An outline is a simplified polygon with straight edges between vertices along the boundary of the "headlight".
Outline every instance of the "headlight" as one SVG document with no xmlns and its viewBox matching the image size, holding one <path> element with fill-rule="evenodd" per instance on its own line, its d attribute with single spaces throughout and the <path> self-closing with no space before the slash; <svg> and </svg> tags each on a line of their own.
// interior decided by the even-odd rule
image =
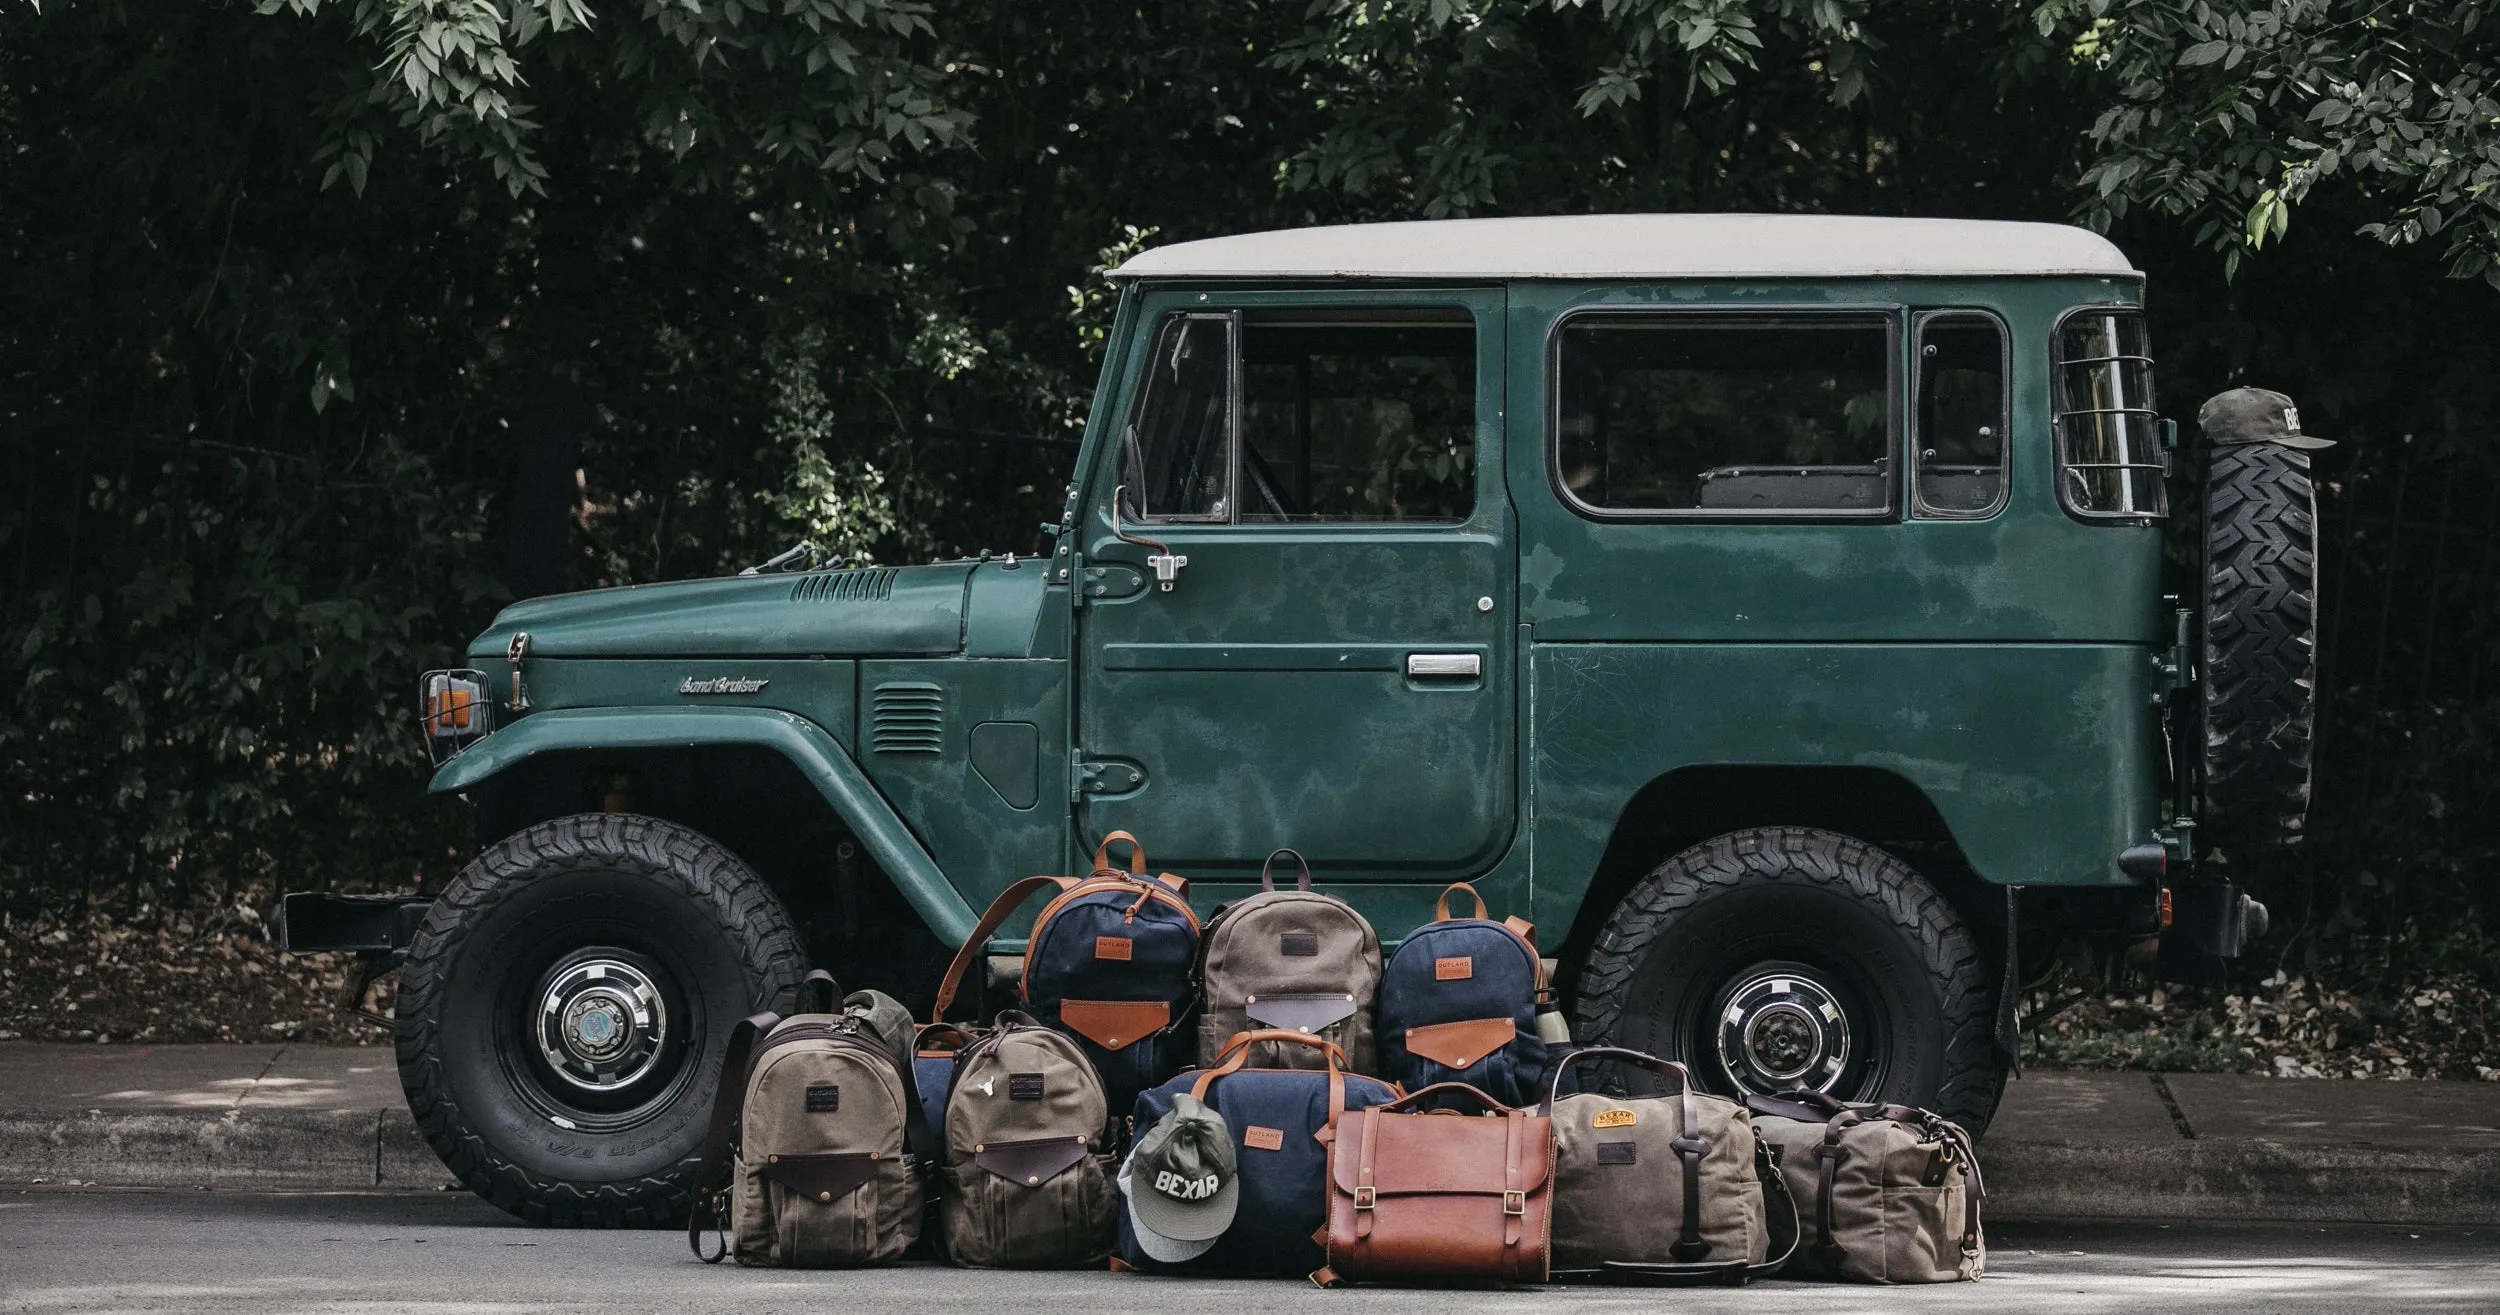
<svg viewBox="0 0 2500 1315">
<path fill-rule="evenodd" d="M 439 764 L 492 731 L 494 727 L 485 673 L 472 669 L 429 671 L 422 677 L 420 691 L 421 723 L 430 756 Z"/>
</svg>

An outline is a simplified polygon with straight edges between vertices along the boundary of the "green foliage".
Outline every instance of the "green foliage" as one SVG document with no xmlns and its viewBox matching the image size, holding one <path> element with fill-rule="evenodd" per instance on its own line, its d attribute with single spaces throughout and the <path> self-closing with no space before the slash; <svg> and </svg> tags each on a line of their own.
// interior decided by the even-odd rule
<svg viewBox="0 0 2500 1315">
<path fill-rule="evenodd" d="M 2050 0 L 2033 15 L 2042 38 L 2064 42 L 2075 65 L 2092 70 L 2110 102 L 2090 127 L 2098 155 L 2082 178 L 2081 219 L 2104 229 L 2136 205 L 2191 225 L 2197 240 L 2223 253 L 2229 269 L 2289 231 L 2293 211 L 2322 186 L 2349 191 L 2363 217 L 2359 232 L 2395 246 L 2441 237 L 2451 276 L 2500 282 L 2500 45 L 2481 0 L 2389 4 L 2376 0 L 2281 0 L 2267 4 L 2218 4 L 2205 0 Z"/>
</svg>

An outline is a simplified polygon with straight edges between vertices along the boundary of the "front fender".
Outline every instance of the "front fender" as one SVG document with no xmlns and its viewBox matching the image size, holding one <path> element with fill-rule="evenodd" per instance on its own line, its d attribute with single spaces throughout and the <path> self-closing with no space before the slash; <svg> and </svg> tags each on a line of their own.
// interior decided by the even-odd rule
<svg viewBox="0 0 2500 1315">
<path fill-rule="evenodd" d="M 841 745 L 815 723 L 791 713 L 761 708 L 705 707 L 697 708 L 597 708 L 548 710 L 526 716 L 480 741 L 440 767 L 428 786 L 433 793 L 462 793 L 539 753 L 732 744 L 763 746 L 780 753 L 807 777 L 942 942 L 960 946 L 974 931 L 976 916 Z"/>
</svg>

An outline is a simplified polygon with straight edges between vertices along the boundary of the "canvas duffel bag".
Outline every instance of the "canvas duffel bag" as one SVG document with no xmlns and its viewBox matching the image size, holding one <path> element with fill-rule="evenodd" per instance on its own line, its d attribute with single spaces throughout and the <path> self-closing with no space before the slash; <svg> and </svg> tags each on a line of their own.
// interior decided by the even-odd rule
<svg viewBox="0 0 2500 1315">
<path fill-rule="evenodd" d="M 1893 1104 L 1849 1104 L 1820 1092 L 1796 1091 L 1747 1098 L 1757 1135 L 1777 1146 L 1783 1175 L 1798 1203 L 1801 1243 L 1784 1276 L 1882 1283 L 1920 1283 L 1976 1280 L 1985 1272 L 1985 1245 L 1979 1216 L 1985 1189 L 1969 1137 L 1959 1126 L 1931 1112 Z"/>
<path fill-rule="evenodd" d="M 1311 1276 L 1321 1287 L 1361 1281 L 1468 1280 L 1534 1283 L 1547 1280 L 1552 1198 L 1553 1149 L 1548 1118 L 1504 1104 L 1470 1086 L 1446 1084 L 1412 1093 L 1392 1103 L 1341 1116 L 1329 1153 L 1329 1195 L 1324 1268 Z M 1458 1113 L 1456 1106 L 1472 1107 L 1490 1118 Z"/>
<path fill-rule="evenodd" d="M 1237 1203 L 1221 1233 L 1204 1250 L 1183 1259 L 1158 1259 L 1148 1248 L 1178 1256 L 1161 1235 L 1139 1236 L 1146 1227 L 1131 1209 L 1121 1211 L 1119 1259 L 1123 1268 L 1154 1274 L 1303 1276 L 1324 1264 L 1324 1254 L 1314 1235 L 1326 1219 L 1328 1142 L 1345 1112 L 1388 1104 L 1400 1095 L 1389 1083 L 1344 1071 L 1338 1048 L 1316 1037 L 1278 1030 L 1237 1035 L 1210 1069 L 1182 1075 L 1139 1096 L 1132 1125 L 1141 1143 L 1186 1094 L 1225 1121 L 1234 1151 Z M 1283 1049 L 1308 1050 L 1318 1061 L 1317 1067 L 1263 1068 L 1252 1061 Z M 1132 1192 L 1154 1190 L 1152 1181 L 1132 1186 Z"/>
<path fill-rule="evenodd" d="M 941 1174 L 939 1213 L 944 1255 L 959 1266 L 991 1268 L 1051 1268 L 1101 1262 L 1111 1250 L 1116 1203 L 1112 1184 L 1114 1160 L 1105 1090 L 1090 1061 L 1074 1040 L 1017 1011 L 1006 1011 L 956 1053 L 944 1124 L 945 1166 Z"/>
<path fill-rule="evenodd" d="M 1295 849 L 1278 849 L 1261 869 L 1261 892 L 1217 909 L 1204 935 L 1198 1060 L 1212 1067 L 1237 1034 L 1268 1028 L 1315 1036 L 1338 1047 L 1348 1071 L 1374 1072 L 1373 1010 L 1383 967 L 1378 938 L 1368 921 L 1341 898 L 1313 891 L 1309 867 Z M 1261 1042 L 1250 1065 L 1265 1068 L 1320 1068 L 1325 1050 L 1282 1042 Z M 1293 889 L 1277 890 L 1272 869 L 1278 858 L 1290 856 L 1300 871 Z"/>
<path fill-rule="evenodd" d="M 700 1166 L 688 1229 L 689 1246 L 709 1264 L 733 1254 L 740 1264 L 797 1267 L 858 1266 L 894 1261 L 920 1236 L 925 1206 L 923 1166 L 934 1150 L 905 1057 L 876 1026 L 891 1023 L 901 1006 L 877 992 L 856 993 L 835 1013 L 838 989 L 829 975 L 817 970 L 801 982 L 799 1012 L 786 1018 L 767 1013 L 744 1019 L 731 1032 Z M 707 1252 L 701 1234 L 722 1225 L 724 1213 L 730 1230 Z"/>
<path fill-rule="evenodd" d="M 1537 1008 L 1550 996 L 1530 924 L 1518 918 L 1494 921 L 1480 895 L 1465 882 L 1445 889 L 1436 906 L 1436 920 L 1417 929 L 1393 954 L 1382 976 L 1378 1014 L 1382 1074 L 1413 1092 L 1448 1082 L 1474 1086 L 1506 1105 L 1527 1105 L 1544 1099 L 1547 1046 L 1538 1031 Z M 1452 917 L 1450 896 L 1463 893 L 1476 906 L 1474 917 Z"/>
<path fill-rule="evenodd" d="M 1556 1149 L 1552 1244 L 1552 1270 L 1557 1279 L 1609 1281 L 1679 1281 L 1739 1284 L 1777 1272 L 1798 1243 L 1798 1212 L 1743 1104 L 1695 1090 L 1683 1066 L 1626 1048 L 1588 1047 L 1573 1052 L 1555 1065 L 1546 1105 Z M 1666 1084 L 1662 1095 L 1559 1094 L 1564 1075 L 1577 1066 L 1608 1060 L 1655 1074 Z"/>
</svg>

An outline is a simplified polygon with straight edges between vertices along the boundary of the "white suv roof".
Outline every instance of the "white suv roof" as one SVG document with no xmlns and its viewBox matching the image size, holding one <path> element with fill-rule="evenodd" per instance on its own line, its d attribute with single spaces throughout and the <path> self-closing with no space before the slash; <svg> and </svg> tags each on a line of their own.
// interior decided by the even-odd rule
<svg viewBox="0 0 2500 1315">
<path fill-rule="evenodd" d="M 1635 214 L 1414 221 L 1277 230 L 1180 243 L 1142 252 L 1111 272 L 1113 278 L 1302 279 L 1535 279 L 1576 280 L 2080 275 L 2140 278 L 2119 249 L 2098 234 L 2067 225 L 2003 221 L 1778 214 Z"/>
</svg>

